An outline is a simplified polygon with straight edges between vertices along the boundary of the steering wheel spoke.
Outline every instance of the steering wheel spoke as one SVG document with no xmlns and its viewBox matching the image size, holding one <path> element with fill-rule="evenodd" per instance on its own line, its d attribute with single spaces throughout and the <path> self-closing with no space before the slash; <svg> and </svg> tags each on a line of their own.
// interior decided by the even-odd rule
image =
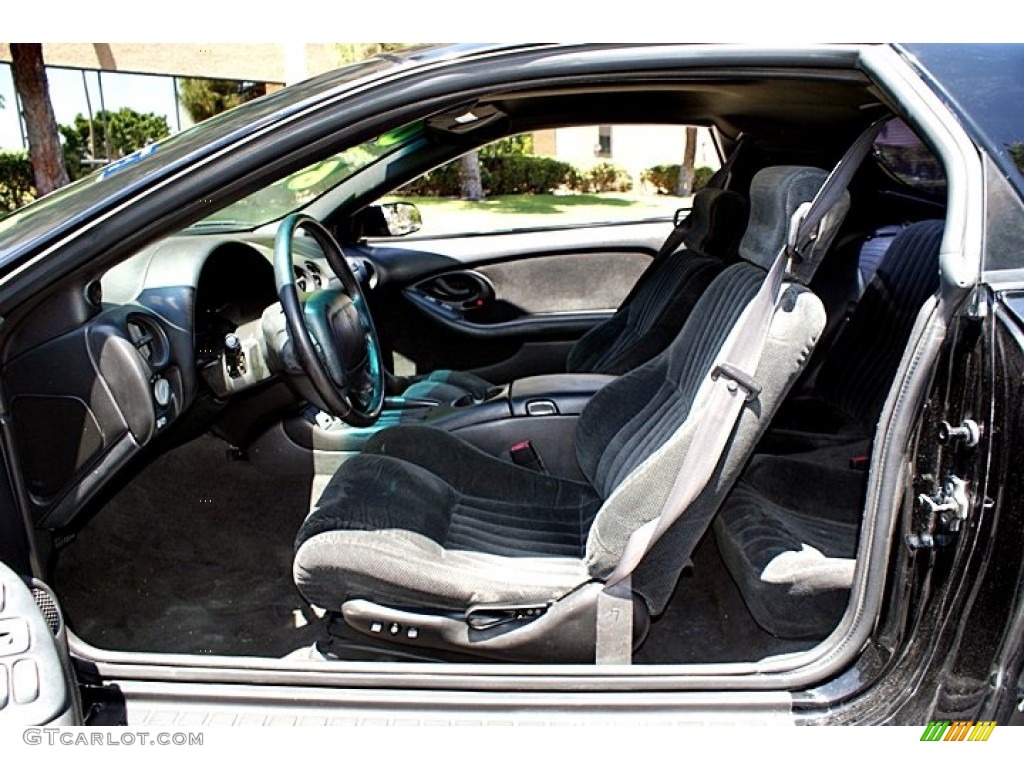
<svg viewBox="0 0 1024 768">
<path fill-rule="evenodd" d="M 327 230 L 313 218 L 303 214 L 292 214 L 282 221 L 276 238 L 274 263 L 278 294 L 297 359 L 328 410 L 354 426 L 368 426 L 379 418 L 384 398 L 384 376 L 378 339 L 358 278 L 353 272 L 340 247 Z M 314 291 L 301 300 L 295 285 L 293 263 L 293 242 L 297 230 L 302 230 L 317 241 L 341 282 L 341 287 Z"/>
</svg>

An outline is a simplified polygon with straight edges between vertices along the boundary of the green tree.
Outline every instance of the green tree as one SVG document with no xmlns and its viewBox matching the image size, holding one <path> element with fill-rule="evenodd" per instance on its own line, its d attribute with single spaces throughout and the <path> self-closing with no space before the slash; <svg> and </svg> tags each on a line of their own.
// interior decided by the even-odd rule
<svg viewBox="0 0 1024 768">
<path fill-rule="evenodd" d="M 22 152 L 0 152 L 0 219 L 6 214 L 30 202 L 34 197 L 34 182 L 33 169 L 26 153 Z"/>
<path fill-rule="evenodd" d="M 166 117 L 152 113 L 140 113 L 128 108 L 123 108 L 115 112 L 102 110 L 94 115 L 91 121 L 81 114 L 76 116 L 72 125 L 60 126 L 60 132 L 64 139 L 64 154 L 72 177 L 77 178 L 93 166 L 105 164 L 125 156 L 169 135 L 170 130 Z M 104 155 L 108 146 L 109 156 Z"/>
<path fill-rule="evenodd" d="M 178 100 L 194 122 L 198 123 L 220 113 L 266 94 L 266 84 L 247 81 L 240 81 L 197 78 L 183 78 L 178 81 Z"/>
<path fill-rule="evenodd" d="M 485 199 L 480 162 L 481 153 L 474 150 L 463 156 L 459 161 L 460 195 L 463 200 L 480 201 Z M 340 64 L 354 63 L 376 55 L 400 51 L 418 44 L 412 43 L 343 43 L 338 45 Z M 528 141 L 532 150 L 532 138 L 521 139 L 515 137 L 508 139 L 510 151 L 506 154 L 523 154 L 528 151 L 525 147 Z"/>
<path fill-rule="evenodd" d="M 396 52 L 419 44 L 413 43 L 341 43 L 337 45 L 340 65 L 355 63 L 379 54 Z"/>
<path fill-rule="evenodd" d="M 1016 141 L 1010 145 L 1009 150 L 1011 156 L 1018 170 L 1024 173 L 1024 142 Z"/>
<path fill-rule="evenodd" d="M 490 143 L 479 149 L 480 157 L 493 157 L 513 155 L 533 155 L 533 138 L 532 134 L 527 133 L 510 136 Z"/>
</svg>

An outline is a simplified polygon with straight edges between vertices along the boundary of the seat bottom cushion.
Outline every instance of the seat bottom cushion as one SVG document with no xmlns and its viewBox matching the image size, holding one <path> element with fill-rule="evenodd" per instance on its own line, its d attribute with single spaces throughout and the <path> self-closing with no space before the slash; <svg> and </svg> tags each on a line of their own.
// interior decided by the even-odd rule
<svg viewBox="0 0 1024 768">
<path fill-rule="evenodd" d="M 582 557 L 587 533 L 601 500 L 589 485 L 533 472 L 485 453 L 445 431 L 427 427 L 403 426 L 381 431 L 360 454 L 341 466 L 301 528 L 296 540 L 295 576 L 298 587 L 311 603 L 336 611 L 348 599 L 363 598 L 390 605 L 459 610 L 482 603 L 539 602 L 559 597 L 589 579 Z"/>
<path fill-rule="evenodd" d="M 844 446 L 855 441 L 868 439 L 868 430 L 851 416 L 825 400 L 813 394 L 792 398 L 780 408 L 758 448 L 760 453 L 787 454 L 803 454 L 823 448 Z"/>
<path fill-rule="evenodd" d="M 864 472 L 819 462 L 813 454 L 806 456 L 756 456 L 724 504 L 713 526 L 721 554 L 754 619 L 768 632 L 785 639 L 823 638 L 835 627 L 846 608 L 853 577 L 858 531 L 866 476 Z"/>
</svg>

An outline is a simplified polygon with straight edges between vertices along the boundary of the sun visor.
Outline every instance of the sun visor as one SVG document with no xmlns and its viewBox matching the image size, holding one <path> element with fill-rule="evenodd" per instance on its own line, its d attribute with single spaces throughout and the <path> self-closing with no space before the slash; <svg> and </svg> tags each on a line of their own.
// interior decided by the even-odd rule
<svg viewBox="0 0 1024 768">
<path fill-rule="evenodd" d="M 493 105 L 474 102 L 431 117 L 426 121 L 427 129 L 441 141 L 448 142 L 470 141 L 480 143 L 504 137 L 509 132 L 510 122 L 508 115 Z"/>
</svg>

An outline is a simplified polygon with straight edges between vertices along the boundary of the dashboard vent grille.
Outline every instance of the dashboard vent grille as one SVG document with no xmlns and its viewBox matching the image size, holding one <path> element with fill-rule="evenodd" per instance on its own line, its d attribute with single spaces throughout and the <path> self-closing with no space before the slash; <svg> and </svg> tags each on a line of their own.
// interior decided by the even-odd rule
<svg viewBox="0 0 1024 768">
<path fill-rule="evenodd" d="M 156 367 L 165 363 L 166 351 L 166 345 L 163 334 L 152 320 L 133 314 L 126 322 L 128 335 L 131 342 L 145 361 L 152 367 Z"/>
</svg>

